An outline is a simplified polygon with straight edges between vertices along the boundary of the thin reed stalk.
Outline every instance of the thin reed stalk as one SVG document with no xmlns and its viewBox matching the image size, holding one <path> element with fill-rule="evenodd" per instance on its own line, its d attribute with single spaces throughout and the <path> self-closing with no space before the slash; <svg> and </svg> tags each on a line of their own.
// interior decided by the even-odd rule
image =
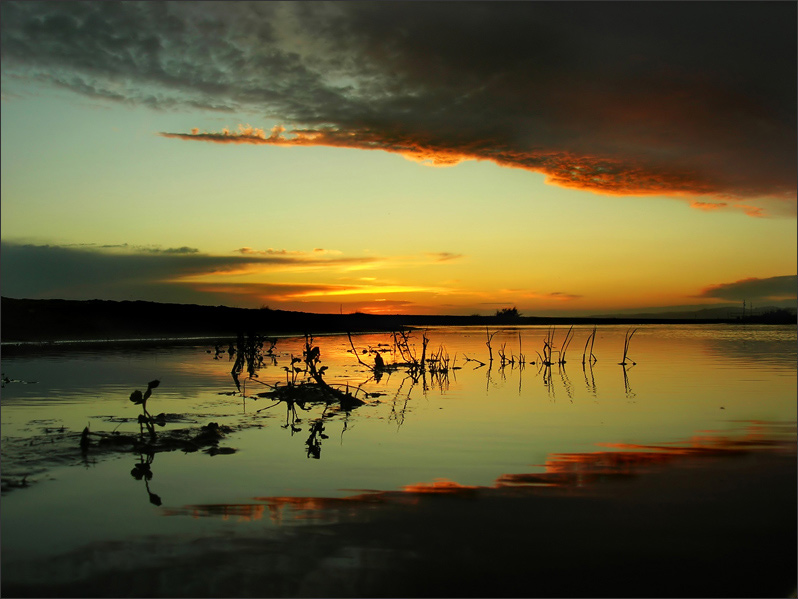
<svg viewBox="0 0 798 599">
<path fill-rule="evenodd" d="M 596 330 L 596 325 L 594 325 L 594 329 L 588 337 L 586 341 L 585 346 L 583 353 L 582 361 L 583 367 L 586 363 L 586 361 L 591 364 L 596 362 L 597 360 L 593 352 L 593 345 L 595 340 Z M 588 355 L 588 345 L 590 347 L 590 351 Z"/>
<path fill-rule="evenodd" d="M 623 356 L 623 359 L 620 365 L 626 365 L 628 356 L 628 351 L 631 339 L 637 329 L 629 329 L 626 334 L 625 337 Z M 629 359 L 634 366 L 637 363 Z"/>
<path fill-rule="evenodd" d="M 492 363 L 493 361 L 493 356 L 492 352 L 491 341 L 493 337 L 498 331 L 495 331 L 492 335 L 489 331 L 489 329 L 490 328 L 486 327 L 486 333 L 487 339 L 486 344 L 488 348 L 489 354 L 489 362 Z"/>
<path fill-rule="evenodd" d="M 568 347 L 570 343 L 573 338 L 573 326 L 572 324 L 567 332 L 562 348 L 560 355 L 559 364 L 566 364 L 566 352 Z"/>
</svg>

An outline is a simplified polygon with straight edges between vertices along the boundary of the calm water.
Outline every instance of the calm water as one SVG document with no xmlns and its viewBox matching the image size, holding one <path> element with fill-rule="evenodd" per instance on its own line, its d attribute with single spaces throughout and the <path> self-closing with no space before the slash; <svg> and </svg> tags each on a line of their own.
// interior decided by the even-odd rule
<svg viewBox="0 0 798 599">
<path fill-rule="evenodd" d="M 318 406 L 292 414 L 285 405 L 254 396 L 286 378 L 292 355 L 301 357 L 304 339 L 280 339 L 254 381 L 242 379 L 244 393 L 237 393 L 227 352 L 215 357 L 212 344 L 122 349 L 49 348 L 20 354 L 4 348 L 2 403 L 3 478 L 5 482 L 31 484 L 2 494 L 2 576 L 4 585 L 52 584 L 54 591 L 106 595 L 127 594 L 101 582 L 122 572 L 161 572 L 132 578 L 140 586 L 125 587 L 130 595 L 264 596 L 271 594 L 348 595 L 373 592 L 372 586 L 331 586 L 329 571 L 384 572 L 389 563 L 403 577 L 395 542 L 370 540 L 368 553 L 344 523 L 381 521 L 381 504 L 403 505 L 393 522 L 413 521 L 419 495 L 461 496 L 468 490 L 473 504 L 487 505 L 509 490 L 534 489 L 547 502 L 560 495 L 596 496 L 616 507 L 629 500 L 629 492 L 601 482 L 615 475 L 658 481 L 648 471 L 699 468 L 751 480 L 754 455 L 775 455 L 794 470 L 796 433 L 796 330 L 795 326 L 639 326 L 631 341 L 627 368 L 620 365 L 627 327 L 599 327 L 593 348 L 597 363 L 582 367 L 582 352 L 592 327 L 577 328 L 563 365 L 539 366 L 548 327 L 500 328 L 492 338 L 493 363 L 488 363 L 485 328 L 434 328 L 427 331 L 430 353 L 443 348 L 451 360 L 448 375 L 411 378 L 401 369 L 376 379 L 352 354 L 347 336 L 316 337 L 327 382 L 371 394 L 364 405 L 347 412 Z M 150 481 L 131 476 L 138 454 L 81 454 L 75 435 L 88 425 L 92 431 L 136 433 L 138 408 L 127 398 L 154 378 L 162 381 L 147 405 L 151 413 L 178 414 L 161 432 L 215 422 L 236 428 L 219 445 L 237 450 L 231 454 L 163 452 L 153 456 Z M 159 566 L 206 557 L 223 545 L 243 555 L 242 543 L 316 534 L 337 523 L 336 541 L 302 541 L 306 557 L 280 550 L 282 586 L 246 588 L 241 573 L 229 573 L 229 587 L 203 586 L 204 592 L 167 578 Z M 354 336 L 357 351 L 380 348 L 386 363 L 401 359 L 392 353 L 390 334 Z M 337 552 L 309 575 L 300 564 L 327 542 Z M 660 489 L 657 496 L 687 502 L 684 487 Z M 317 434 L 312 452 L 307 442 L 315 421 L 323 422 L 325 439 Z M 709 459 L 726 453 L 751 457 L 734 462 Z M 560 348 L 567 328 L 556 328 L 554 346 Z M 781 501 L 795 508 L 795 486 Z M 421 586 L 420 594 L 446 594 L 432 586 Z M 501 349 L 517 363 L 500 365 Z M 480 555 L 486 541 L 469 537 Z M 794 517 L 782 523 L 795 537 Z M 421 333 L 412 336 L 420 354 Z M 526 365 L 517 365 L 519 353 L 525 354 Z M 762 474 L 759 489 L 772 479 Z M 759 522 L 743 512 L 738 519 Z"/>
</svg>

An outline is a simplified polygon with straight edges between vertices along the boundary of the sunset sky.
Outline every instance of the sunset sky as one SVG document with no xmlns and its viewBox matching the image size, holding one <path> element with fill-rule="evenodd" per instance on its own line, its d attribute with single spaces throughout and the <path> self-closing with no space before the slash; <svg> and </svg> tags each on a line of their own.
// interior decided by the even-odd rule
<svg viewBox="0 0 798 599">
<path fill-rule="evenodd" d="M 600 314 L 661 308 L 796 304 L 796 201 L 798 170 L 796 107 L 796 2 L 264 2 L 200 3 L 3 1 L 0 18 L 2 53 L 2 293 L 4 297 L 141 300 L 328 312 L 486 314 L 514 305 L 525 315 Z"/>
</svg>

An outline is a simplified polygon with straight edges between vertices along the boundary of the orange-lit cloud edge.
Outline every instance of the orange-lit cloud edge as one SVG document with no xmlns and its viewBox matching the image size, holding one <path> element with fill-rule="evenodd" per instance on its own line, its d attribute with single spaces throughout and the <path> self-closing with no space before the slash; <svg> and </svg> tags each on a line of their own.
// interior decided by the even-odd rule
<svg viewBox="0 0 798 599">
<path fill-rule="evenodd" d="M 294 129 L 289 132 L 292 137 L 285 137 L 286 128 L 277 125 L 267 135 L 266 130 L 240 124 L 237 132 L 226 128 L 219 132 L 202 132 L 196 127 L 189 133 L 159 133 L 162 137 L 227 144 L 259 144 L 279 146 L 315 146 L 384 151 L 399 154 L 408 159 L 433 167 L 450 167 L 469 160 L 490 161 L 502 167 L 519 168 L 546 175 L 546 184 L 578 189 L 604 195 L 633 196 L 665 195 L 687 201 L 692 208 L 702 211 L 740 210 L 750 217 L 763 217 L 767 215 L 764 207 L 743 203 L 746 198 L 762 200 L 761 194 L 752 189 L 733 189 L 708 179 L 695 172 L 670 170 L 630 159 L 594 156 L 567 151 L 525 150 L 496 147 L 480 142 L 450 147 L 437 141 L 419 139 L 406 135 L 336 128 Z M 785 189 L 764 198 L 775 202 L 794 216 L 796 189 Z M 710 197 L 713 201 L 695 200 L 694 196 Z"/>
<path fill-rule="evenodd" d="M 473 496 L 481 493 L 554 492 L 558 491 L 573 492 L 588 491 L 595 486 L 612 480 L 641 476 L 656 469 L 671 465 L 687 466 L 708 458 L 725 458 L 761 452 L 770 452 L 792 455 L 796 453 L 796 427 L 794 423 L 751 421 L 745 423 L 742 434 L 714 431 L 705 431 L 684 442 L 643 445 L 624 443 L 605 443 L 600 445 L 611 450 L 579 453 L 552 454 L 541 467 L 543 472 L 500 475 L 492 486 L 465 485 L 445 479 L 406 485 L 399 491 L 367 491 L 339 498 L 290 496 L 253 498 L 257 503 L 193 505 L 162 510 L 164 515 L 188 515 L 194 518 L 219 517 L 241 521 L 261 520 L 266 513 L 274 524 L 301 520 L 339 521 L 385 505 L 416 505 L 427 495 Z"/>
</svg>

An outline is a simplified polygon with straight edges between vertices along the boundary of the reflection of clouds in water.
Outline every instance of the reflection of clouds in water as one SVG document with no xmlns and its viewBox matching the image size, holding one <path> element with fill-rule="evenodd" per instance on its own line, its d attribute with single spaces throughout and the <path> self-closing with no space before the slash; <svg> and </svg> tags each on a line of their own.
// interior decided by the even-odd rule
<svg viewBox="0 0 798 599">
<path fill-rule="evenodd" d="M 554 454 L 544 463 L 545 471 L 537 474 L 514 474 L 502 475 L 497 481 L 498 485 L 534 484 L 552 486 L 584 486 L 613 477 L 632 477 L 648 473 L 655 467 L 670 465 L 689 465 L 697 460 L 741 456 L 758 451 L 795 452 L 795 441 L 796 425 L 792 423 L 745 422 L 742 433 L 736 435 L 710 431 L 697 435 L 685 442 L 645 445 L 626 443 L 605 443 L 599 444 L 612 450 L 607 451 L 561 454 Z"/>
<path fill-rule="evenodd" d="M 477 499 L 508 491 L 548 492 L 546 490 L 579 488 L 589 491 L 611 481 L 635 478 L 672 466 L 706 465 L 708 458 L 731 458 L 765 452 L 794 457 L 796 450 L 796 423 L 743 421 L 736 432 L 704 431 L 685 441 L 653 444 L 601 443 L 608 450 L 551 454 L 538 472 L 501 474 L 491 486 L 466 485 L 446 479 L 404 485 L 401 491 L 368 491 L 344 497 L 257 497 L 253 503 L 192 505 L 166 510 L 163 514 L 172 516 L 217 517 L 227 520 L 234 518 L 238 521 L 260 520 L 267 511 L 273 524 L 288 524 L 308 521 L 339 522 L 355 519 L 369 518 L 366 514 L 390 505 L 417 506 L 423 496 L 444 496 Z"/>
</svg>

